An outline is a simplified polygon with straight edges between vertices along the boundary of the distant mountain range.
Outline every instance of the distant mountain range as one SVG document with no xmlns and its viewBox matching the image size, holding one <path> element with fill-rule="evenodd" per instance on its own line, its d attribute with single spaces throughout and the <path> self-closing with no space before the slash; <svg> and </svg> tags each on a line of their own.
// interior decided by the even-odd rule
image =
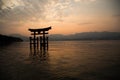
<svg viewBox="0 0 120 80">
<path fill-rule="evenodd" d="M 56 41 L 70 40 L 120 40 L 120 32 L 82 32 L 84 33 L 79 33 L 67 35 L 57 34 L 53 34 L 49 35 L 49 40 Z M 19 34 L 13 34 L 9 36 L 18 37 L 25 41 L 29 41 L 29 38 L 25 36 L 23 36 Z"/>
<path fill-rule="evenodd" d="M 50 35 L 50 40 L 120 40 L 120 32 L 82 32 L 84 33 L 79 33 L 68 35 L 62 35 L 58 34 Z"/>
<path fill-rule="evenodd" d="M 24 41 L 29 41 L 29 38 L 26 36 L 24 36 L 20 34 L 10 34 L 9 36 L 15 37 L 19 37 L 20 38 Z"/>
<path fill-rule="evenodd" d="M 0 34 L 0 47 L 2 45 L 6 45 L 10 43 L 17 42 L 22 42 L 23 40 L 17 37 L 13 37 Z"/>
</svg>

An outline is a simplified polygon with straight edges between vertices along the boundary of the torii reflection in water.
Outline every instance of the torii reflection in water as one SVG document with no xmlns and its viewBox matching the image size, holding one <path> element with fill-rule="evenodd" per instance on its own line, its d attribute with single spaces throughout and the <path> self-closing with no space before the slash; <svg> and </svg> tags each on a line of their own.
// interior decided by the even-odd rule
<svg viewBox="0 0 120 80">
<path fill-rule="evenodd" d="M 41 51 L 37 49 L 34 49 L 30 48 L 30 55 L 29 53 L 30 58 L 34 59 L 35 60 L 41 60 L 39 61 L 47 60 L 49 56 L 49 54 L 47 50 L 43 50 Z"/>
</svg>

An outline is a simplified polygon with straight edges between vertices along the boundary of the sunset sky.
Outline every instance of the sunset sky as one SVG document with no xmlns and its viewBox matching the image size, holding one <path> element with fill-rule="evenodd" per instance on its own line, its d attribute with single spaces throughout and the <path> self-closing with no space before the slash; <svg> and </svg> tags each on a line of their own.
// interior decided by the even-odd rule
<svg viewBox="0 0 120 80">
<path fill-rule="evenodd" d="M 51 29 L 50 34 L 71 34 L 83 32 L 87 32 L 104 31 L 112 31 L 120 32 L 120 0 L 0 0 L 0 34 L 16 34 L 29 35 L 30 33 L 28 30 L 28 28 L 41 28 L 45 27 L 52 26 L 52 31 Z"/>
</svg>

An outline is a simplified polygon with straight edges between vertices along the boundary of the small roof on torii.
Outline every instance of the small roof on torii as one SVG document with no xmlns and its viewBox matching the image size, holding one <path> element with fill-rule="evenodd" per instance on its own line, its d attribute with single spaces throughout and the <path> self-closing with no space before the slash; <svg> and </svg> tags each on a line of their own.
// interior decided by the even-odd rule
<svg viewBox="0 0 120 80">
<path fill-rule="evenodd" d="M 52 26 L 45 28 L 33 29 L 27 29 L 32 32 L 36 32 L 47 31 L 53 28 L 50 27 Z"/>
</svg>

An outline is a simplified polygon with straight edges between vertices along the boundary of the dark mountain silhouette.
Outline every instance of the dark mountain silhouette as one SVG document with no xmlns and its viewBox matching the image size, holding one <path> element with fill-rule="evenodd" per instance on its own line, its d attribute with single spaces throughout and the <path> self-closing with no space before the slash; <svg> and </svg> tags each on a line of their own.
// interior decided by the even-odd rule
<svg viewBox="0 0 120 80">
<path fill-rule="evenodd" d="M 10 36 L 14 37 L 18 37 L 22 39 L 24 41 L 29 41 L 29 38 L 26 36 L 24 36 L 20 34 L 10 34 Z"/>
<path fill-rule="evenodd" d="M 56 41 L 70 40 L 120 40 L 120 32 L 82 32 L 84 33 L 79 33 L 67 35 L 57 34 L 53 34 L 49 35 L 49 40 Z M 25 41 L 29 41 L 29 37 L 20 35 L 21 34 L 11 34 L 11 36 L 18 37 L 24 40 Z"/>
<path fill-rule="evenodd" d="M 79 33 L 68 35 L 64 35 L 56 34 L 50 35 L 50 40 L 120 40 L 120 32 L 82 32 L 84 33 Z"/>
<path fill-rule="evenodd" d="M 6 45 L 10 43 L 17 42 L 22 42 L 23 40 L 17 37 L 13 37 L 0 34 L 0 47 L 2 45 Z"/>
</svg>

